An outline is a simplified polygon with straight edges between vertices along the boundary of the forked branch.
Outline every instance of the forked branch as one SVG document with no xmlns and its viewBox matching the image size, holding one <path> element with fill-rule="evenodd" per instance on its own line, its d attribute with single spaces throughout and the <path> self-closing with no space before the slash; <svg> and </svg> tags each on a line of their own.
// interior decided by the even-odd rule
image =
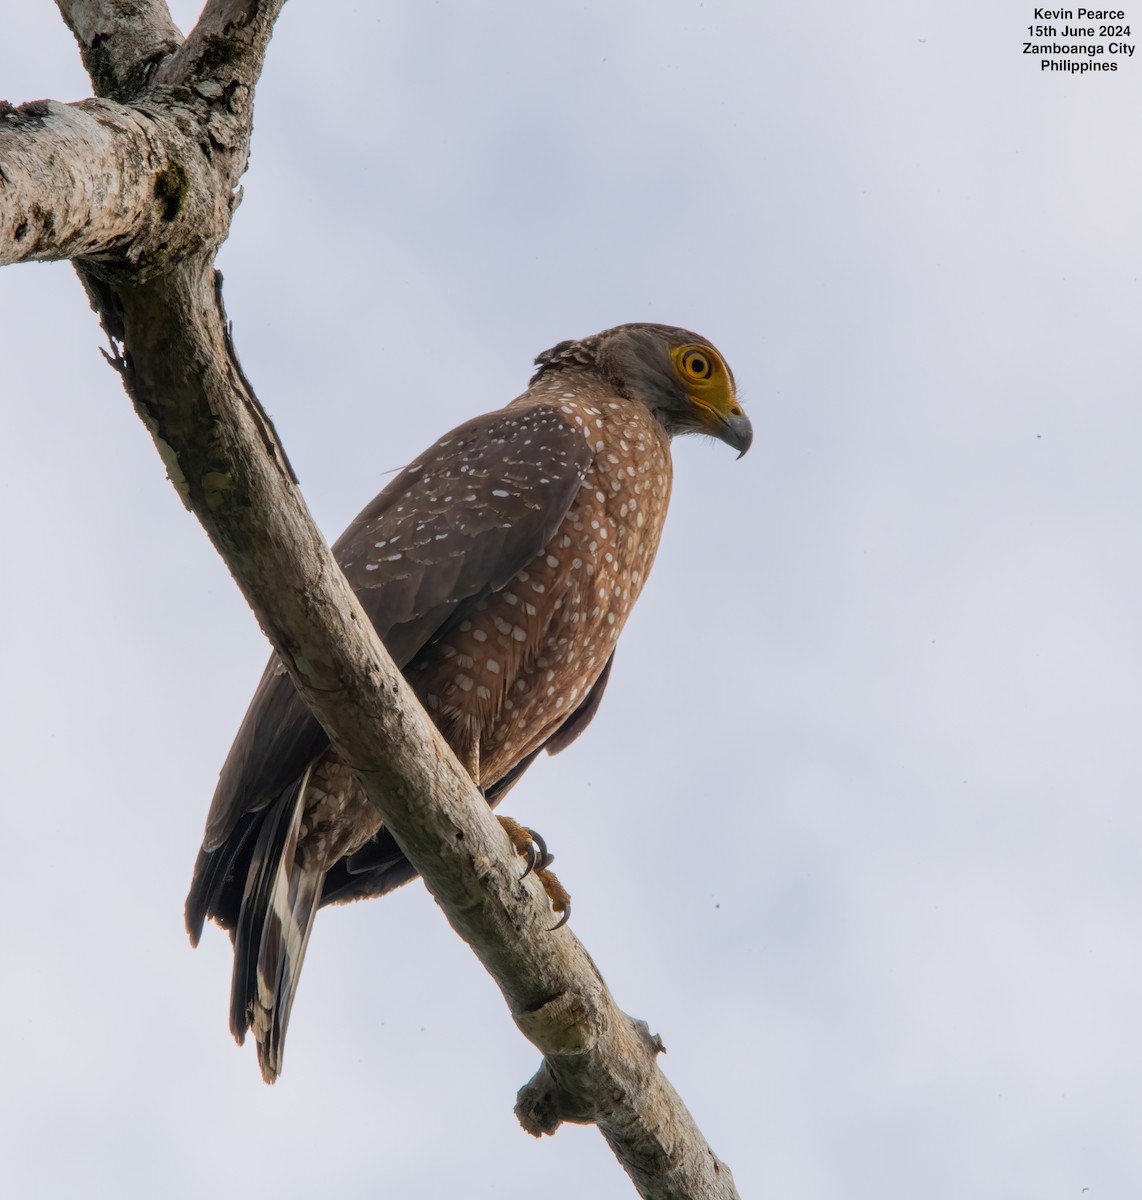
<svg viewBox="0 0 1142 1200">
<path fill-rule="evenodd" d="M 72 257 L 111 341 L 111 355 L 179 493 L 207 530 L 296 684 L 452 924 L 499 984 L 516 1024 L 544 1055 L 542 1067 L 518 1095 L 517 1114 L 529 1133 L 552 1133 L 563 1121 L 596 1122 L 644 1198 L 730 1198 L 736 1195 L 729 1170 L 717 1159 L 656 1063 L 662 1043 L 616 1007 L 595 965 L 569 928 L 553 932 L 545 895 L 535 878 L 520 879 L 520 862 L 485 803 L 389 658 L 309 516 L 279 441 L 234 355 L 212 258 L 226 235 L 249 143 L 253 90 L 279 4 L 214 0 L 184 43 L 161 5 L 152 2 L 68 4 L 60 2 L 102 99 L 68 107 L 49 102 L 0 113 L 0 261 Z M 60 169 L 46 171 L 49 154 Z"/>
</svg>

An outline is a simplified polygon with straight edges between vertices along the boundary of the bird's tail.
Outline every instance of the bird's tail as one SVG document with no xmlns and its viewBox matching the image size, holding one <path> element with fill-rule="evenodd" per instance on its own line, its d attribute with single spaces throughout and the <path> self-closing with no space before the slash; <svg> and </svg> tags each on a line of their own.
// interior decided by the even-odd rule
<svg viewBox="0 0 1142 1200">
<path fill-rule="evenodd" d="M 321 896 L 324 871 L 302 866 L 295 856 L 309 774 L 308 769 L 293 790 L 273 806 L 258 834 L 248 872 L 241 909 L 234 935 L 234 968 L 231 997 L 230 1028 L 237 1041 L 242 1044 L 247 1030 L 253 1030 L 262 1074 L 267 1083 L 274 1083 L 281 1071 L 285 1034 L 308 941 Z"/>
</svg>

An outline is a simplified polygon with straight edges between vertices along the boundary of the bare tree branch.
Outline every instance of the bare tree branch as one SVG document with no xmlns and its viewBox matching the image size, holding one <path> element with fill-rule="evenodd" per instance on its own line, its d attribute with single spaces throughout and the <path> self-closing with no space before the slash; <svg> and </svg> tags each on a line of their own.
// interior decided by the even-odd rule
<svg viewBox="0 0 1142 1200">
<path fill-rule="evenodd" d="M 178 52 L 158 71 L 156 82 L 165 84 L 200 83 L 211 80 L 225 85 L 230 91 L 227 101 L 229 110 L 237 116 L 249 118 L 252 110 L 253 86 L 261 73 L 265 54 L 274 26 L 285 0 L 209 0 L 198 21 Z"/>
<path fill-rule="evenodd" d="M 197 136 L 187 131 L 175 112 L 155 105 L 136 108 L 101 99 L 70 105 L 40 100 L 17 108 L 0 103 L 0 265 L 23 261 L 80 258 L 126 263 L 140 272 L 198 248 L 207 234 L 213 238 L 229 226 L 231 190 L 219 187 L 218 172 L 200 152 Z"/>
<path fill-rule="evenodd" d="M 182 497 L 203 523 L 302 694 L 323 724 L 339 754 L 352 765 L 394 835 L 450 921 L 498 983 L 518 1026 L 546 1057 L 542 1069 L 521 1093 L 516 1111 L 529 1133 L 552 1133 L 562 1121 L 596 1122 L 646 1197 L 732 1197 L 733 1181 L 656 1065 L 657 1040 L 617 1008 L 590 957 L 568 929 L 553 932 L 547 900 L 535 879 L 520 880 L 520 863 L 489 809 L 390 659 L 312 522 L 274 436 L 227 345 L 223 314 L 212 298 L 207 263 L 192 271 L 189 264 L 148 284 L 114 289 L 96 279 L 91 288 L 115 338 L 125 340 L 119 366 Z"/>
<path fill-rule="evenodd" d="M 238 182 L 247 164 L 254 89 L 275 19 L 284 0 L 212 0 L 192 34 L 181 45 L 164 5 L 104 3 L 62 5 L 86 60 L 96 60 L 95 86 L 124 100 L 91 100 L 72 105 L 39 100 L 18 108 L 0 103 L 0 265 L 31 260 L 84 259 L 90 267 L 146 273 L 204 249 L 216 251 L 228 233 L 230 218 L 240 198 Z M 150 11 L 161 12 L 161 22 L 148 31 L 139 24 Z M 127 80 L 137 89 L 126 94 Z"/>
<path fill-rule="evenodd" d="M 184 40 L 171 19 L 165 0 L 56 0 L 64 20 L 77 40 L 84 66 L 90 77 L 97 96 L 124 101 L 138 92 L 157 63 L 178 49 Z"/>
<path fill-rule="evenodd" d="M 496 980 L 520 1029 L 545 1055 L 539 1072 L 520 1092 L 516 1114 L 532 1134 L 551 1133 L 563 1122 L 596 1122 L 644 1198 L 734 1198 L 734 1182 L 657 1066 L 660 1041 L 616 1007 L 598 971 L 577 938 L 566 928 L 553 932 L 547 899 L 535 878 L 520 879 L 520 863 L 485 802 L 396 669 L 312 522 L 277 437 L 236 359 L 211 262 L 228 226 L 247 152 L 254 86 L 279 4 L 214 0 L 185 42 L 174 50 L 169 18 L 152 4 L 63 4 L 77 37 L 117 92 L 146 77 L 122 104 L 44 105 L 0 113 L 0 164 L 19 148 L 21 168 L 0 174 L 0 254 L 39 258 L 79 253 L 77 268 L 112 343 L 112 359 L 179 492 L 218 548 L 291 676 L 448 918 Z M 114 212 L 101 235 L 86 243 L 68 205 L 58 210 L 66 235 L 56 236 L 54 206 L 36 228 L 36 254 L 24 254 L 9 222 L 42 200 L 62 201 L 36 170 L 51 136 L 52 153 L 67 160 L 64 176 L 73 208 L 86 180 L 105 178 L 108 164 L 117 164 L 116 203 L 92 203 L 92 212 Z M 154 159 L 132 176 L 123 163 L 140 139 L 133 123 L 153 121 Z M 155 192 L 154 171 L 168 172 L 175 163 L 186 171 L 168 211 Z M 107 134 L 92 172 L 88 141 L 67 131 L 99 119 Z M 128 20 L 154 20 L 148 33 L 128 29 Z"/>
</svg>

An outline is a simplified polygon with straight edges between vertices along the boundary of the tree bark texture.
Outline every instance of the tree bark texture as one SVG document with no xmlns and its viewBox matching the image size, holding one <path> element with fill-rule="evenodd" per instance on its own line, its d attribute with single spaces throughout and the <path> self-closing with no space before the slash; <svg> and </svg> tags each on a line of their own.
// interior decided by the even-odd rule
<svg viewBox="0 0 1142 1200">
<path fill-rule="evenodd" d="M 596 966 L 569 928 L 554 931 L 547 899 L 535 877 L 521 878 L 521 864 L 498 823 L 388 656 L 311 520 L 282 447 L 235 355 L 212 259 L 227 234 L 248 152 L 254 88 L 281 1 L 213 0 L 184 42 L 162 4 L 148 1 L 60 2 L 99 97 L 71 106 L 48 101 L 0 109 L 0 262 L 72 258 L 112 344 L 110 358 L 155 442 L 175 488 L 206 529 L 296 684 L 452 924 L 498 983 L 518 1026 L 545 1056 L 537 1074 L 519 1092 L 516 1112 L 524 1128 L 535 1135 L 554 1132 L 563 1121 L 596 1123 L 644 1198 L 734 1198 L 734 1182 L 657 1066 L 660 1040 L 617 1008 Z"/>
</svg>

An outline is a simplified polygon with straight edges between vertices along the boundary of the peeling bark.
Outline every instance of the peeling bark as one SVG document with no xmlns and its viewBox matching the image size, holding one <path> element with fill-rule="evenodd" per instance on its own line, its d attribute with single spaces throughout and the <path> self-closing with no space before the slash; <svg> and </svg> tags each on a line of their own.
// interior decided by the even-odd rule
<svg viewBox="0 0 1142 1200">
<path fill-rule="evenodd" d="M 155 442 L 176 490 L 205 527 L 293 679 L 451 923 L 500 986 L 516 1024 L 545 1057 L 537 1074 L 519 1092 L 516 1112 L 525 1130 L 539 1137 L 565 1122 L 596 1123 L 644 1198 L 735 1198 L 729 1170 L 717 1159 L 656 1062 L 662 1041 L 618 1009 L 589 955 L 568 928 L 553 932 L 546 898 L 536 878 L 520 879 L 520 864 L 499 824 L 396 669 L 327 549 L 308 513 L 283 449 L 235 355 L 212 259 L 228 230 L 248 152 L 254 87 L 280 1 L 213 0 L 184 42 L 161 4 L 149 1 L 59 2 L 101 98 L 67 106 L 50 101 L 0 109 L 0 262 L 72 258 L 112 344 L 110 358 Z"/>
</svg>

